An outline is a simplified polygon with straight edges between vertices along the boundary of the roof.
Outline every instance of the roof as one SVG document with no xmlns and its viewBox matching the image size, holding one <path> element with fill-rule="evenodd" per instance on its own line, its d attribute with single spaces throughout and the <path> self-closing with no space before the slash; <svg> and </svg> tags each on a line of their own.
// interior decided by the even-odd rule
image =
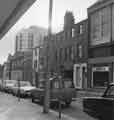
<svg viewBox="0 0 114 120">
<path fill-rule="evenodd" d="M 0 3 L 0 40 L 5 34 L 5 33 L 9 32 L 8 31 L 16 22 L 28 9 L 36 0 L 1 0 Z"/>
<path fill-rule="evenodd" d="M 114 0 L 101 0 L 96 2 L 94 4 L 88 8 L 88 12 L 93 12 L 108 5 L 114 3 Z"/>
</svg>

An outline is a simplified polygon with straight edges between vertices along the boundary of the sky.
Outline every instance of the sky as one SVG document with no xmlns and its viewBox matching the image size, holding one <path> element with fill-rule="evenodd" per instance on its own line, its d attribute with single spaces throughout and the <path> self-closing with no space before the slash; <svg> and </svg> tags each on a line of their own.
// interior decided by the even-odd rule
<svg viewBox="0 0 114 120">
<path fill-rule="evenodd" d="M 24 28 L 27 28 L 33 25 L 34 25 L 46 28 L 48 27 L 48 14 L 49 4 L 49 0 L 36 0 L 36 1 L 27 11 L 17 22 L 9 31 L 0 41 L 0 64 L 3 64 L 7 59 L 9 53 L 12 54 L 14 53 L 15 47 L 15 36 L 17 32 Z M 98 0 L 53 0 L 53 4 L 52 21 L 52 31 L 54 32 L 58 32 L 63 28 L 64 18 L 65 13 L 67 10 L 72 11 L 75 18 L 75 23 L 79 22 L 87 18 L 87 8 L 96 2 Z"/>
</svg>

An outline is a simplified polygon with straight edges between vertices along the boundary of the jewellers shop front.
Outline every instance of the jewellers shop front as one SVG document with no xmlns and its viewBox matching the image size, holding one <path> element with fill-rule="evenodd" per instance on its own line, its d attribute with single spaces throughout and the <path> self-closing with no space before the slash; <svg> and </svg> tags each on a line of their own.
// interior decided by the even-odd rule
<svg viewBox="0 0 114 120">
<path fill-rule="evenodd" d="M 88 62 L 88 84 L 89 88 L 97 88 L 97 87 L 99 88 L 106 87 L 106 85 L 112 82 L 114 82 L 114 77 L 113 79 L 114 75 L 113 76 L 114 72 L 114 57 L 108 57 L 106 58 L 101 58 L 89 59 Z"/>
</svg>

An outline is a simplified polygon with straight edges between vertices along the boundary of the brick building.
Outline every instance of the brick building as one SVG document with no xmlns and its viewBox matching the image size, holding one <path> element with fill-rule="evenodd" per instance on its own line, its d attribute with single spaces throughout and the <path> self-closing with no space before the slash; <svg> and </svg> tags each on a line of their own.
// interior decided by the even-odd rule
<svg viewBox="0 0 114 120">
<path fill-rule="evenodd" d="M 87 19 L 85 20 L 84 20 L 80 22 L 75 25 L 75 35 L 74 40 L 75 38 L 76 54 L 75 58 L 74 73 L 74 79 L 75 87 L 80 89 L 84 88 L 82 89 L 86 89 L 88 87 L 87 82 L 87 68 L 88 52 L 88 19 Z"/>
<path fill-rule="evenodd" d="M 114 47 L 114 1 L 112 0 L 103 0 L 97 2 L 89 8 L 88 9 L 88 20 L 89 25 L 88 26 L 89 38 L 88 47 L 89 45 L 88 54 L 89 55 L 88 62 L 88 86 L 92 88 L 102 88 L 104 87 L 111 82 L 114 82 L 114 78 L 113 80 L 114 74 L 114 51 L 113 53 Z"/>
<path fill-rule="evenodd" d="M 84 20 L 76 24 L 74 22 L 74 18 L 72 13 L 67 11 L 64 18 L 64 25 L 63 30 L 55 34 L 51 35 L 51 39 L 50 40 L 47 36 L 45 39 L 44 46 L 45 46 L 43 50 L 44 50 L 44 56 L 45 60 L 44 60 L 46 67 L 48 67 L 49 72 L 53 74 L 62 74 L 66 78 L 68 78 L 74 81 L 76 89 L 77 88 L 87 88 L 87 67 L 88 49 L 88 20 Z M 80 79 L 77 78 L 82 78 Z"/>
<path fill-rule="evenodd" d="M 11 79 L 15 80 L 19 80 L 17 79 L 25 81 L 30 81 L 32 84 L 32 51 L 30 52 L 31 51 L 27 52 L 18 52 L 14 54 L 11 60 Z"/>
</svg>

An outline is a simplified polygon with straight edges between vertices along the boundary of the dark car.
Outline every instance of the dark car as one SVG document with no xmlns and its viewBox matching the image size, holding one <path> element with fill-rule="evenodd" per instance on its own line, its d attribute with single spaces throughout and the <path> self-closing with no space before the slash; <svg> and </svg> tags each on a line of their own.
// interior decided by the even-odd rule
<svg viewBox="0 0 114 120">
<path fill-rule="evenodd" d="M 100 118 L 100 120 L 114 120 L 114 83 L 110 83 L 112 84 L 109 84 L 104 93 L 101 97 L 88 97 L 83 99 L 83 110 L 89 114 L 95 117 Z"/>
<path fill-rule="evenodd" d="M 53 103 L 57 103 L 59 98 L 61 98 L 61 101 L 67 105 L 68 106 L 70 105 L 73 100 L 75 100 L 76 94 L 75 88 L 74 87 L 72 81 L 67 79 L 68 80 L 62 80 L 61 83 L 61 89 L 60 86 L 60 82 L 58 78 L 53 78 L 51 79 L 50 80 L 50 102 Z M 45 91 L 44 87 L 45 81 L 41 81 L 39 84 L 39 88 L 33 90 L 31 94 L 32 96 L 32 101 L 38 100 L 42 102 L 44 101 L 44 95 L 45 95 L 44 91 Z"/>
</svg>

